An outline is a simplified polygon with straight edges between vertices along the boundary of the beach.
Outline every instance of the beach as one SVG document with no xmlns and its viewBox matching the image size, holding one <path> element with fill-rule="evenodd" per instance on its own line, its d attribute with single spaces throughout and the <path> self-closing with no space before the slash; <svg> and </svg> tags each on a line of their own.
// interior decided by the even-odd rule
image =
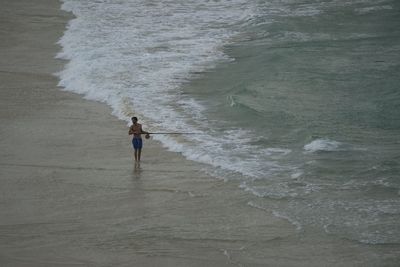
<svg viewBox="0 0 400 267">
<path fill-rule="evenodd" d="M 55 43 L 61 38 L 72 15 L 60 10 L 60 2 L 53 0 L 17 1 L 5 0 L 1 8 L 0 75 L 0 124 L 0 265 L 9 267 L 62 266 L 360 266 L 396 266 L 399 259 L 399 244 L 370 245 L 323 234 L 319 229 L 305 231 L 283 216 L 276 216 L 249 203 L 257 203 L 257 197 L 239 188 L 238 182 L 218 179 L 207 174 L 207 165 L 185 159 L 181 154 L 168 151 L 156 140 L 145 140 L 141 165 L 134 164 L 130 138 L 126 123 L 113 116 L 111 108 L 102 103 L 86 100 L 80 95 L 64 91 L 58 85 L 58 78 L 53 74 L 62 70 L 66 62 L 55 57 L 61 48 Z"/>
</svg>

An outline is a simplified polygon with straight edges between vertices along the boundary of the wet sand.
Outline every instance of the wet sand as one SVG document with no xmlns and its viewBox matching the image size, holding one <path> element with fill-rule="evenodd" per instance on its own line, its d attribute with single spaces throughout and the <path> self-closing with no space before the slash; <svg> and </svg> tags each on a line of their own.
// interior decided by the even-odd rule
<svg viewBox="0 0 400 267">
<path fill-rule="evenodd" d="M 238 189 L 238 183 L 221 181 L 205 174 L 203 165 L 188 161 L 178 154 L 167 151 L 155 140 L 145 140 L 142 163 L 138 166 L 133 164 L 131 147 L 126 124 L 111 116 L 111 110 L 104 104 L 84 100 L 78 95 L 61 91 L 53 74 L 61 69 L 65 62 L 53 58 L 61 48 L 55 44 L 62 34 L 71 15 L 60 11 L 60 2 L 52 0 L 18 1 L 7 0 L 2 2 L 1 16 L 0 67 L 0 124 L 0 266 L 238 266 L 378 266 L 381 262 L 388 266 L 394 264 L 398 256 L 396 246 L 383 248 L 364 245 L 311 233 L 299 232 L 290 222 L 249 206 L 250 195 Z"/>
</svg>

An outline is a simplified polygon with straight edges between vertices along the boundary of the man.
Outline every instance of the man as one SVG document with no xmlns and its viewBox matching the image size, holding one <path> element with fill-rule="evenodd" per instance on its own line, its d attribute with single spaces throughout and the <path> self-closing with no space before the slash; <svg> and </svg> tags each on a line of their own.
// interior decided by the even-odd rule
<svg viewBox="0 0 400 267">
<path fill-rule="evenodd" d="M 140 162 L 141 157 L 142 141 L 141 134 L 146 134 L 146 138 L 149 138 L 149 133 L 145 131 L 142 129 L 142 125 L 138 123 L 138 121 L 137 117 L 131 117 L 133 125 L 129 127 L 129 135 L 133 135 L 132 143 L 133 145 L 134 150 L 135 162 Z"/>
</svg>

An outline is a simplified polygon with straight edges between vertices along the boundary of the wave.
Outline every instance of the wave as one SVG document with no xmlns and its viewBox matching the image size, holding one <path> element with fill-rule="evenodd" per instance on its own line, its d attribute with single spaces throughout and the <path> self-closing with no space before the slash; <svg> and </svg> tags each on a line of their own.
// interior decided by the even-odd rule
<svg viewBox="0 0 400 267">
<path fill-rule="evenodd" d="M 303 147 L 306 152 L 311 153 L 322 151 L 332 152 L 333 151 L 338 151 L 342 150 L 342 148 L 343 144 L 339 142 L 334 140 L 324 139 L 317 139 L 307 144 Z"/>
<path fill-rule="evenodd" d="M 287 221 L 293 225 L 296 229 L 296 231 L 302 231 L 303 229 L 303 227 L 300 222 L 297 221 L 287 215 L 283 214 L 282 213 L 275 210 L 273 210 L 272 213 L 272 215 L 278 218 L 283 219 Z M 268 210 L 260 205 L 255 203 L 252 201 L 251 201 L 247 203 L 248 206 L 268 212 Z"/>
</svg>

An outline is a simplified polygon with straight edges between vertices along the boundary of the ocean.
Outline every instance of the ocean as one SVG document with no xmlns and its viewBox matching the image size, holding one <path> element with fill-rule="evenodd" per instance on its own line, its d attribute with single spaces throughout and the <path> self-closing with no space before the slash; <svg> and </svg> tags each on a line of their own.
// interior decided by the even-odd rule
<svg viewBox="0 0 400 267">
<path fill-rule="evenodd" d="M 310 230 L 367 244 L 400 244 L 400 2 L 392 0 L 319 0 L 253 0 L 215 0 L 211 1 L 175 0 L 163 1 L 141 0 L 63 0 L 63 9 L 74 14 L 60 42 L 62 50 L 57 57 L 69 60 L 64 70 L 59 73 L 60 85 L 66 90 L 81 94 L 86 98 L 107 103 L 117 118 L 129 122 L 131 116 L 136 115 L 146 130 L 153 132 L 193 132 L 186 135 L 153 135 L 169 150 L 181 153 L 188 159 L 204 164 L 204 170 L 218 179 L 235 182 L 249 195 L 248 208 L 270 213 L 291 222 L 299 233 Z"/>
</svg>

